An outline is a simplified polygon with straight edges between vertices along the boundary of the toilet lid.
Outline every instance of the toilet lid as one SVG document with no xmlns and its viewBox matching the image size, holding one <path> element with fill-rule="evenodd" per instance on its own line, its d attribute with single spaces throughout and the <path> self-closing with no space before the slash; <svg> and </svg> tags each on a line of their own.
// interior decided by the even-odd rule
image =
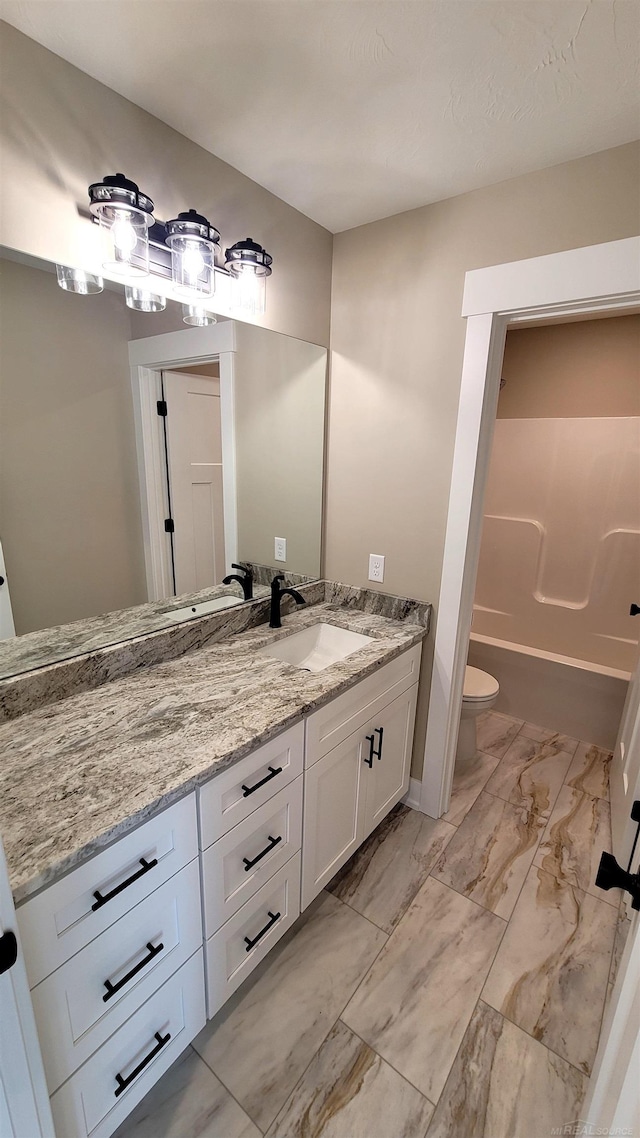
<svg viewBox="0 0 640 1138">
<path fill-rule="evenodd" d="M 490 698 L 497 695 L 499 691 L 499 685 L 496 679 L 482 670 L 466 665 L 463 695 L 464 700 L 478 700 Z"/>
</svg>

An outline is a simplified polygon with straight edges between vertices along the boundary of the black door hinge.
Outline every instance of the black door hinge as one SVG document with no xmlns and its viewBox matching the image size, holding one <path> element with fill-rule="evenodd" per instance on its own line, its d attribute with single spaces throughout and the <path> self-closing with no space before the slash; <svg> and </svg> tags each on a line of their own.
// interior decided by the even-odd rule
<svg viewBox="0 0 640 1138">
<path fill-rule="evenodd" d="M 162 417 L 167 417 L 167 404 L 165 400 L 157 400 L 157 414 Z"/>
<path fill-rule="evenodd" d="M 174 521 L 171 517 L 165 520 L 164 525 L 165 532 L 172 534 L 175 529 L 174 525 Z"/>
<path fill-rule="evenodd" d="M 15 935 L 11 930 L 0 936 L 0 974 L 9 970 L 15 963 L 17 959 L 17 940 Z"/>
</svg>

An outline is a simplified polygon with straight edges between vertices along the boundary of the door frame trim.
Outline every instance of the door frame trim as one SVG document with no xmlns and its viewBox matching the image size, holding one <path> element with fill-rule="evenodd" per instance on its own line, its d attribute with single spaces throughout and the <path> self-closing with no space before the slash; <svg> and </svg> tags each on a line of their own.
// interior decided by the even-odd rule
<svg viewBox="0 0 640 1138">
<path fill-rule="evenodd" d="M 165 532 L 164 521 L 169 515 L 168 492 L 162 423 L 155 404 L 162 398 L 161 371 L 218 360 L 220 369 L 220 398 L 223 475 L 223 504 L 226 572 L 231 572 L 231 563 L 237 560 L 237 519 L 234 356 L 236 349 L 235 321 L 228 320 L 208 327 L 186 329 L 128 342 L 137 458 L 140 505 L 148 601 L 161 600 L 173 594 L 170 536 Z"/>
<path fill-rule="evenodd" d="M 467 321 L 461 385 L 437 621 L 419 809 L 437 819 L 448 810 L 450 798 L 481 536 L 483 505 L 489 466 L 507 327 L 583 318 L 606 312 L 637 311 L 640 301 L 640 238 L 636 237 L 467 272 L 461 312 Z"/>
</svg>

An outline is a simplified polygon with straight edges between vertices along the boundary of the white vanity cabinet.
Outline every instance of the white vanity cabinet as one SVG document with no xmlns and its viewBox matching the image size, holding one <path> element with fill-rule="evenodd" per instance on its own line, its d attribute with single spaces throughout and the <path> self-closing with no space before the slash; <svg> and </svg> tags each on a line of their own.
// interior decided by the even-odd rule
<svg viewBox="0 0 640 1138">
<path fill-rule="evenodd" d="M 199 797 L 205 943 L 207 967 L 207 1012 L 210 1019 L 298 917 L 300 910 L 300 854 L 302 831 L 304 725 L 302 721 L 264 745 L 202 787 Z"/>
<path fill-rule="evenodd" d="M 18 918 L 56 1133 L 61 1138 L 107 1138 L 206 1023 L 205 1007 L 201 901 L 195 794 L 190 794 L 109 846 L 18 908 Z"/>
<path fill-rule="evenodd" d="M 306 736 L 301 908 L 306 908 L 315 897 L 408 789 L 421 648 L 417 645 L 309 717 L 306 726 Z"/>
</svg>

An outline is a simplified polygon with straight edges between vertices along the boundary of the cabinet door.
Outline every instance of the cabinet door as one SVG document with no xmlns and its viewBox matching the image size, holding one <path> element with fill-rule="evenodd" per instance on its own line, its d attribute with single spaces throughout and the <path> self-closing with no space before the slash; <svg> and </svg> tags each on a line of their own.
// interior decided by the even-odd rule
<svg viewBox="0 0 640 1138">
<path fill-rule="evenodd" d="M 363 840 L 377 825 L 408 790 L 417 693 L 417 684 L 396 698 L 372 720 L 367 731 L 368 738 L 363 749 L 365 760 L 373 753 L 373 762 L 371 767 L 365 764 L 363 777 L 366 796 L 365 803 Z"/>
<path fill-rule="evenodd" d="M 362 798 L 363 732 L 357 732 L 327 754 L 305 772 L 303 844 L 302 909 L 306 907 L 347 860 L 363 840 L 364 802 Z"/>
</svg>

